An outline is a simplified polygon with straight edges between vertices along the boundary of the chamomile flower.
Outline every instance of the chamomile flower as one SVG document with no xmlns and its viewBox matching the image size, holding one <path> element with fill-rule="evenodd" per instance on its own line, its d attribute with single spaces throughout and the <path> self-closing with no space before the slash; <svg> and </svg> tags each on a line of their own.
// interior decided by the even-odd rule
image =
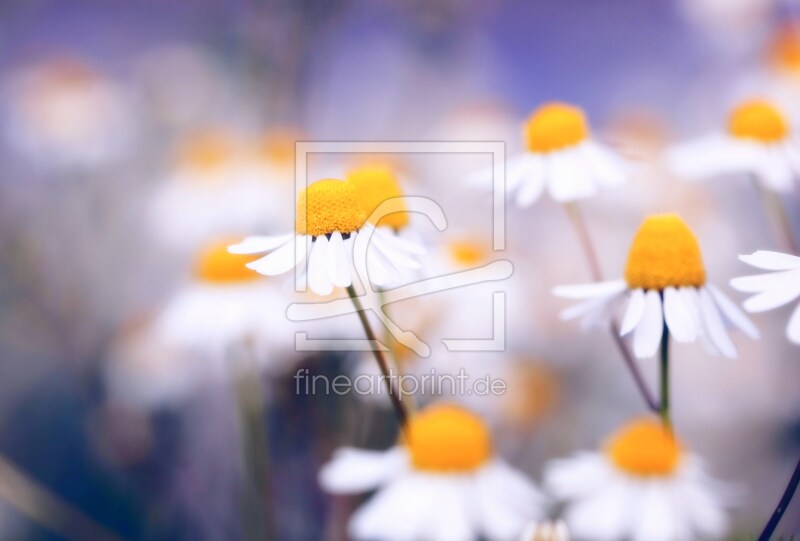
<svg viewBox="0 0 800 541">
<path fill-rule="evenodd" d="M 791 190 L 800 172 L 800 147 L 784 114 L 773 104 L 766 100 L 754 99 L 740 104 L 731 112 L 725 132 L 711 134 L 677 146 L 666 154 L 667 165 L 678 175 L 698 179 L 734 174 L 753 174 L 769 189 L 782 192 Z"/>
<path fill-rule="evenodd" d="M 733 288 L 743 292 L 755 294 L 744 302 L 744 308 L 749 312 L 760 312 L 770 310 L 792 302 L 800 297 L 800 257 L 783 253 L 768 251 L 758 251 L 752 254 L 739 256 L 740 260 L 754 267 L 771 272 L 763 274 L 735 278 L 730 282 Z M 794 343 L 800 344 L 800 304 L 794 310 L 790 318 L 786 331 L 787 338 Z"/>
<path fill-rule="evenodd" d="M 542 518 L 545 499 L 532 482 L 494 455 L 488 427 L 477 416 L 457 406 L 440 404 L 431 406 L 412 417 L 407 428 L 407 440 L 387 451 L 370 451 L 347 448 L 339 450 L 320 472 L 320 481 L 323 488 L 332 494 L 354 494 L 377 490 L 376 494 L 354 514 L 349 524 L 350 535 L 359 540 L 423 541 L 485 539 L 492 540 L 514 540 L 528 523 Z"/>
<path fill-rule="evenodd" d="M 546 189 L 550 196 L 558 202 L 567 202 L 592 196 L 602 189 L 623 184 L 626 179 L 625 165 L 622 159 L 608 148 L 593 140 L 587 119 L 583 111 L 576 106 L 556 102 L 543 105 L 533 112 L 524 127 L 523 134 L 527 150 L 524 154 L 508 161 L 506 173 L 506 190 L 514 196 L 519 206 L 526 207 L 534 203 Z"/>
<path fill-rule="evenodd" d="M 258 358 L 287 358 L 286 352 L 294 352 L 294 330 L 284 314 L 291 298 L 273 283 L 244 266 L 254 257 L 234 255 L 227 251 L 231 239 L 217 239 L 203 248 L 197 258 L 193 277 L 164 308 L 156 322 L 157 331 L 171 344 L 199 353 L 208 358 L 224 363 L 231 347 L 247 345 Z M 222 364 L 213 370 L 226 369 Z"/>
<path fill-rule="evenodd" d="M 658 350 L 665 329 L 679 342 L 692 342 L 702 337 L 711 350 L 727 357 L 735 357 L 737 352 L 726 328 L 732 325 L 751 338 L 757 338 L 758 332 L 748 318 L 722 291 L 706 281 L 706 272 L 698 242 L 694 234 L 681 218 L 674 214 L 652 215 L 645 220 L 636 234 L 629 252 L 623 279 L 585 285 L 556 287 L 554 293 L 559 296 L 584 301 L 562 313 L 564 320 L 583 316 L 585 326 L 608 322 L 618 307 L 625 306 L 620 332 L 622 336 L 632 334 L 634 354 L 640 358 L 653 356 Z"/>
<path fill-rule="evenodd" d="M 688 451 L 674 435 L 655 419 L 644 418 L 630 422 L 607 440 L 601 451 L 579 453 L 572 457 L 553 461 L 545 468 L 545 483 L 551 494 L 566 504 L 564 518 L 571 533 L 576 539 L 600 541 L 687 541 L 699 539 L 717 539 L 724 535 L 728 526 L 726 507 L 731 504 L 733 489 L 709 476 L 701 459 Z"/>
<path fill-rule="evenodd" d="M 545 522 L 537 524 L 535 522 L 527 527 L 519 539 L 519 541 L 570 541 L 570 537 L 566 525 L 563 521 L 557 521 L 555 522 Z"/>
<path fill-rule="evenodd" d="M 308 259 L 306 270 L 308 286 L 318 295 L 328 295 L 337 287 L 349 287 L 352 283 L 355 270 L 353 261 L 354 247 L 357 236 L 366 235 L 370 242 L 366 263 L 370 282 L 380 286 L 389 284 L 397 275 L 419 266 L 416 257 L 422 252 L 418 245 L 388 234 L 367 221 L 368 215 L 361 202 L 352 183 L 331 179 L 324 179 L 313 183 L 299 194 L 297 205 L 295 233 L 273 236 L 247 237 L 240 243 L 229 247 L 232 254 L 256 254 L 269 252 L 263 257 L 246 265 L 263 275 L 278 275 L 288 272 Z"/>
</svg>

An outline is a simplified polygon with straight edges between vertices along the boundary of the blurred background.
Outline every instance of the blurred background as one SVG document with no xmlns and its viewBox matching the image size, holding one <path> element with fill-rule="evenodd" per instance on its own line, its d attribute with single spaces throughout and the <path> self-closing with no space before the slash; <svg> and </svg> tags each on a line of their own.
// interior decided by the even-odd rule
<svg viewBox="0 0 800 541">
<path fill-rule="evenodd" d="M 251 487 L 245 472 L 254 453 L 242 427 L 255 426 L 266 448 L 267 504 L 275 540 L 288 541 L 344 540 L 344 524 L 358 500 L 332 499 L 320 492 L 315 475 L 335 447 L 345 444 L 384 448 L 396 441 L 391 411 L 377 398 L 297 395 L 293 375 L 301 366 L 316 374 L 356 373 L 366 362 L 356 354 L 301 355 L 293 350 L 296 327 L 282 317 L 293 297 L 291 278 L 231 286 L 231 294 L 208 285 L 203 265 L 216 244 L 250 234 L 277 234 L 293 227 L 295 141 L 505 141 L 508 156 L 522 148 L 520 129 L 529 112 L 545 101 L 564 100 L 585 107 L 595 134 L 637 164 L 630 185 L 587 202 L 583 208 L 607 275 L 619 277 L 634 230 L 647 213 L 678 211 L 697 232 L 711 279 L 722 286 L 747 271 L 735 256 L 761 249 L 781 249 L 749 183 L 736 181 L 689 184 L 672 177 L 659 166 L 660 151 L 684 138 L 722 128 L 731 105 L 754 94 L 771 96 L 800 122 L 800 36 L 793 27 L 800 5 L 789 0 L 580 0 L 466 2 L 455 0 L 175 0 L 105 1 L 3 0 L 0 9 L 0 460 L 0 539 L 16 540 L 74 539 L 211 540 L 244 538 Z M 440 338 L 488 336 L 490 298 L 483 287 L 397 305 L 397 320 L 428 338 L 434 351 L 428 360 L 398 354 L 411 370 L 466 370 L 506 379 L 510 389 L 504 396 L 467 401 L 490 421 L 500 454 L 538 480 L 545 461 L 597 445 L 606 433 L 645 410 L 605 333 L 579 335 L 578 326 L 557 319 L 564 304 L 549 293 L 555 285 L 590 281 L 577 241 L 561 208 L 544 199 L 530 210 L 508 209 L 507 252 L 492 255 L 487 196 L 464 181 L 469 172 L 489 164 L 487 155 L 398 155 L 381 157 L 397 169 L 409 194 L 431 196 L 445 208 L 450 226 L 443 234 L 419 223 L 440 269 L 457 269 L 501 256 L 514 262 L 515 274 L 508 282 L 506 353 L 445 355 Z M 800 354 L 784 340 L 785 310 L 756 317 L 763 336 L 759 342 L 738 341 L 740 359 L 711 358 L 698 345 L 678 345 L 674 350 L 674 421 L 690 446 L 707 459 L 715 475 L 742 486 L 732 539 L 751 539 L 773 509 L 800 450 Z M 371 156 L 323 155 L 310 159 L 310 177 L 336 176 Z M 354 319 L 314 324 L 316 335 L 362 336 Z M 800 504 L 795 504 L 779 529 L 787 534 L 800 529 Z M 800 233 L 800 203 L 795 193 L 785 202 L 796 233 Z M 244 334 L 258 341 L 235 362 Z M 656 362 L 642 361 L 642 370 L 655 382 Z M 372 421 L 365 426 L 356 412 L 367 407 Z"/>
</svg>

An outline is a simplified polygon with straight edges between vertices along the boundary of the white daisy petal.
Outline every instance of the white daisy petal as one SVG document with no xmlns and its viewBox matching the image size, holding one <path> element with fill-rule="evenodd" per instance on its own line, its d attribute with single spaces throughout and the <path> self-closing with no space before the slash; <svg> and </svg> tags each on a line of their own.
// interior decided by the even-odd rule
<svg viewBox="0 0 800 541">
<path fill-rule="evenodd" d="M 625 479 L 618 476 L 609 480 L 608 484 L 599 491 L 587 497 L 577 500 L 567 509 L 564 517 L 570 532 L 577 539 L 589 539 L 597 541 L 615 541 L 625 538 L 628 529 L 629 517 L 636 512 L 637 504 L 636 493 Z"/>
<path fill-rule="evenodd" d="M 764 274 L 744 276 L 735 278 L 730 281 L 730 286 L 739 291 L 749 293 L 760 293 L 767 290 L 774 289 L 782 290 L 790 287 L 792 283 L 800 281 L 800 273 L 796 270 L 784 271 Z"/>
<path fill-rule="evenodd" d="M 606 460 L 596 453 L 581 452 L 570 458 L 553 460 L 547 464 L 544 474 L 544 483 L 548 493 L 559 499 L 565 500 L 585 497 L 608 485 L 611 481 L 613 474 Z"/>
<path fill-rule="evenodd" d="M 325 491 L 336 494 L 355 494 L 373 490 L 408 470 L 408 455 L 404 449 L 398 447 L 385 451 L 370 451 L 353 448 L 343 448 L 336 451 L 331 460 L 320 470 L 319 481 Z"/>
<path fill-rule="evenodd" d="M 658 292 L 650 289 L 646 294 L 644 312 L 641 321 L 634 331 L 633 338 L 634 354 L 639 358 L 644 358 L 653 356 L 657 352 L 661 342 L 663 331 L 663 316 L 661 299 Z"/>
<path fill-rule="evenodd" d="M 436 499 L 432 510 L 430 523 L 421 536 L 413 539 L 422 539 L 427 538 L 444 541 L 471 541 L 477 537 L 478 532 L 474 523 L 475 517 L 475 510 L 470 507 L 467 500 L 471 488 L 469 479 L 458 478 L 436 480 L 441 484 L 440 493 L 442 497 Z"/>
<path fill-rule="evenodd" d="M 372 247 L 378 250 L 384 255 L 386 260 L 392 263 L 396 267 L 401 266 L 410 269 L 420 269 L 423 265 L 416 259 L 407 255 L 400 250 L 396 249 L 393 245 L 392 239 L 376 230 L 371 239 Z"/>
<path fill-rule="evenodd" d="M 767 251 L 761 250 L 748 255 L 740 255 L 739 259 L 745 263 L 764 270 L 777 271 L 788 270 L 800 268 L 800 257 L 784 253 L 772 251 Z"/>
<path fill-rule="evenodd" d="M 593 298 L 570 307 L 562 311 L 559 315 L 560 319 L 566 321 L 587 315 L 591 312 L 604 306 L 614 297 L 605 296 L 603 297 Z"/>
<path fill-rule="evenodd" d="M 696 336 L 696 328 L 694 320 L 678 291 L 674 287 L 669 287 L 664 290 L 664 318 L 670 333 L 678 342 L 691 342 L 695 340 Z"/>
<path fill-rule="evenodd" d="M 789 340 L 797 344 L 800 344 L 800 305 L 793 310 L 793 312 L 787 325 L 787 329 L 786 333 Z"/>
<path fill-rule="evenodd" d="M 527 184 L 540 185 L 543 189 L 544 183 L 544 162 L 541 156 L 530 153 L 526 153 L 508 161 L 506 168 L 506 192 L 513 193 L 517 191 Z"/>
<path fill-rule="evenodd" d="M 358 541 L 414 541 L 424 535 L 424 528 L 430 524 L 429 519 L 436 508 L 437 500 L 444 495 L 437 487 L 435 481 L 423 476 L 411 474 L 396 479 L 385 486 L 366 503 L 353 514 L 348 529 L 351 536 Z"/>
<path fill-rule="evenodd" d="M 306 240 L 306 236 L 297 236 L 294 242 L 290 241 L 284 244 L 272 252 L 257 260 L 246 264 L 246 267 L 265 275 L 272 276 L 286 273 L 304 260 L 306 255 L 306 250 L 301 250 L 299 254 L 296 251 L 295 243 L 300 243 L 305 244 Z"/>
<path fill-rule="evenodd" d="M 735 326 L 747 336 L 752 339 L 757 339 L 760 333 L 750 319 L 718 288 L 712 284 L 708 284 L 707 287 L 725 319 Z"/>
<path fill-rule="evenodd" d="M 702 332 L 702 318 L 700 313 L 699 302 L 696 289 L 692 287 L 681 287 L 678 291 L 688 312 L 692 319 L 694 326 L 698 333 Z"/>
<path fill-rule="evenodd" d="M 553 289 L 553 293 L 557 296 L 572 299 L 586 299 L 596 297 L 602 297 L 611 295 L 622 292 L 626 289 L 626 284 L 624 280 L 613 281 L 585 284 L 565 286 L 559 286 Z"/>
<path fill-rule="evenodd" d="M 332 234 L 328 245 L 327 260 L 327 271 L 331 281 L 336 287 L 347 287 L 351 285 L 351 265 L 347 258 L 347 251 L 344 245 L 344 241 L 341 233 L 337 231 Z"/>
<path fill-rule="evenodd" d="M 678 516 L 676 509 L 676 503 L 667 480 L 660 482 L 645 482 L 638 495 L 639 499 L 638 503 L 639 511 L 635 516 L 635 523 L 632 533 L 632 541 L 676 541 L 681 539 L 678 533 L 678 526 L 681 522 L 682 517 Z"/>
<path fill-rule="evenodd" d="M 308 284 L 312 291 L 322 296 L 330 294 L 333 290 L 333 284 L 328 272 L 328 246 L 329 242 L 326 236 L 321 235 L 314 241 L 308 263 Z"/>
<path fill-rule="evenodd" d="M 275 236 L 250 236 L 245 238 L 241 241 L 228 247 L 228 251 L 233 254 L 254 254 L 271 251 L 291 241 L 295 234 L 290 234 Z"/>
<path fill-rule="evenodd" d="M 622 161 L 617 155 L 596 142 L 588 141 L 581 145 L 581 150 L 585 159 L 590 165 L 595 178 L 602 184 L 608 186 L 616 186 L 624 183 L 626 179 L 625 167 Z"/>
<path fill-rule="evenodd" d="M 624 336 L 631 332 L 640 322 L 644 313 L 645 303 L 645 292 L 641 289 L 634 289 L 631 293 L 623 319 L 620 331 L 620 336 Z"/>
<path fill-rule="evenodd" d="M 737 354 L 736 349 L 726 330 L 721 316 L 709 292 L 704 288 L 700 288 L 698 292 L 699 298 L 699 305 L 704 327 L 712 344 L 723 356 L 730 358 L 735 358 Z"/>
<path fill-rule="evenodd" d="M 582 160 L 580 154 L 574 149 L 551 152 L 547 159 L 548 176 L 547 183 L 547 188 L 550 195 L 556 202 L 567 202 L 595 195 L 597 189 L 592 180 L 588 165 Z"/>
<path fill-rule="evenodd" d="M 788 279 L 782 278 L 780 281 L 781 286 L 769 289 L 746 300 L 743 305 L 746 310 L 750 312 L 760 312 L 770 310 L 785 305 L 800 296 L 800 279 Z M 797 275 L 791 278 L 797 278 Z"/>
</svg>

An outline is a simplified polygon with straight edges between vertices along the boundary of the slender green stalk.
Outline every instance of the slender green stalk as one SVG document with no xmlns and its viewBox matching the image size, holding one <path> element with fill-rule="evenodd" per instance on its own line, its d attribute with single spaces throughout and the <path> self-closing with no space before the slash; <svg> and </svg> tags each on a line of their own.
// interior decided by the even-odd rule
<svg viewBox="0 0 800 541">
<path fill-rule="evenodd" d="M 594 281 L 603 281 L 603 275 L 596 252 L 584 220 L 579 208 L 575 202 L 568 202 L 563 205 L 577 235 L 591 272 Z M 618 322 L 612 318 L 610 326 L 610 331 L 612 338 L 646 405 L 651 411 L 655 412 L 659 410 L 659 406 L 647 385 L 627 345 L 620 335 Z"/>
<path fill-rule="evenodd" d="M 33 480 L 0 455 L 0 498 L 10 506 L 33 521 L 57 534 L 67 540 L 76 541 L 92 540 L 101 541 L 122 541 L 122 538 L 106 528 L 41 485 Z"/>
<path fill-rule="evenodd" d="M 666 322 L 663 327 L 660 352 L 660 403 L 659 414 L 665 427 L 671 430 L 672 427 L 670 413 L 670 388 L 669 365 L 669 334 Z"/>
<path fill-rule="evenodd" d="M 243 538 L 248 541 L 264 541 L 275 538 L 272 534 L 273 522 L 270 514 L 270 493 L 268 481 L 269 459 L 269 452 L 264 409 L 264 397 L 263 384 L 253 365 L 253 359 L 246 359 L 247 365 L 235 368 L 243 370 L 236 380 L 235 388 L 240 418 L 241 451 L 243 467 L 243 501 L 242 506 Z"/>
<path fill-rule="evenodd" d="M 377 347 L 381 344 L 377 339 L 375 334 L 370 325 L 358 295 L 352 285 L 347 287 L 348 293 L 354 305 L 368 340 L 373 344 L 373 353 L 382 375 L 385 382 L 390 399 L 401 428 L 405 429 L 408 419 L 408 413 L 402 400 L 400 394 L 395 386 L 393 377 L 384 353 Z"/>
<path fill-rule="evenodd" d="M 776 508 L 758 539 L 758 541 L 769 541 L 777 527 L 781 519 L 788 507 L 800 483 L 800 462 L 799 460 L 786 488 Z"/>
<path fill-rule="evenodd" d="M 397 357 L 396 349 L 392 349 L 389 345 L 391 353 L 390 358 L 391 367 L 398 375 L 399 381 L 403 381 L 404 372 L 400 362 Z M 417 409 L 415 397 L 413 394 L 407 394 L 405 402 L 406 409 L 412 413 Z M 388 318 L 389 316 L 389 307 L 385 302 L 386 296 L 384 288 L 379 288 L 378 292 L 381 309 L 385 311 Z M 382 336 L 384 343 L 389 344 L 389 338 L 385 331 Z"/>
</svg>

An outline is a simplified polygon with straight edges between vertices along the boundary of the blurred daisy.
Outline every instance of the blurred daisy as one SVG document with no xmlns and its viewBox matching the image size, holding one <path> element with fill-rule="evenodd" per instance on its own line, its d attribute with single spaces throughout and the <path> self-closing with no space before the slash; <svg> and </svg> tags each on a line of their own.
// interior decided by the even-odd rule
<svg viewBox="0 0 800 541">
<path fill-rule="evenodd" d="M 538 524 L 535 523 L 528 526 L 518 541 L 570 541 L 570 537 L 566 525 L 562 520 L 555 522 L 546 522 Z"/>
<path fill-rule="evenodd" d="M 712 134 L 677 146 L 666 154 L 667 165 L 678 175 L 697 179 L 734 174 L 752 174 L 769 189 L 777 191 L 787 191 L 793 189 L 793 182 L 800 173 L 800 148 L 783 113 L 773 104 L 765 100 L 752 100 L 743 103 L 734 109 L 729 118 L 726 132 Z"/>
<path fill-rule="evenodd" d="M 155 236 L 170 248 L 194 251 L 210 239 L 230 231 L 251 232 L 288 226 L 291 222 L 291 206 L 288 212 L 283 202 L 294 194 L 293 158 L 287 158 L 285 147 L 290 143 L 272 138 L 253 144 L 218 129 L 195 133 L 180 143 L 170 175 L 154 194 L 149 211 L 150 224 Z"/>
<path fill-rule="evenodd" d="M 376 494 L 352 516 L 349 526 L 350 535 L 359 540 L 428 541 L 483 538 L 493 540 L 515 540 L 530 521 L 542 518 L 545 500 L 536 487 L 524 476 L 494 456 L 488 428 L 478 417 L 464 409 L 451 405 L 434 405 L 412 417 L 407 427 L 408 441 L 384 452 L 347 448 L 339 450 L 320 472 L 320 483 L 326 491 L 336 494 L 354 494 L 377 490 Z"/>
<path fill-rule="evenodd" d="M 244 266 L 254 258 L 230 254 L 227 250 L 230 240 L 224 239 L 209 243 L 201 252 L 197 260 L 193 279 L 166 305 L 156 322 L 157 330 L 169 343 L 181 346 L 209 358 L 227 362 L 227 355 L 231 347 L 247 345 L 256 358 L 263 359 L 288 358 L 287 352 L 294 352 L 294 331 L 284 314 L 290 302 L 290 297 L 260 275 Z M 226 366 L 220 365 L 215 369 L 226 370 Z"/>
<path fill-rule="evenodd" d="M 96 165 L 118 157 L 125 151 L 132 137 L 135 125 L 132 101 L 123 88 L 80 60 L 63 58 L 52 60 L 20 70 L 6 82 L 6 105 L 9 110 L 6 137 L 14 145 L 39 163 L 53 162 L 86 166 Z"/>
<path fill-rule="evenodd" d="M 383 202 L 397 198 L 405 196 L 398 179 L 394 172 L 387 166 L 375 164 L 361 166 L 350 171 L 346 174 L 346 181 L 353 186 L 360 203 L 369 218 Z M 424 251 L 418 238 L 409 234 L 411 221 L 409 212 L 404 210 L 386 215 L 376 220 L 368 218 L 379 234 L 373 237 L 373 245 L 370 249 L 374 249 L 374 244 L 379 244 L 387 237 L 394 237 L 396 242 L 406 245 L 412 250 L 411 255 L 423 255 Z M 391 265 L 385 265 L 386 269 L 390 271 L 396 269 L 400 271 L 417 270 L 421 268 L 421 264 L 412 257 L 407 257 L 405 267 L 395 267 Z M 400 274 L 395 274 L 391 279 L 391 284 L 398 284 L 409 279 L 407 271 Z M 401 201 L 400 206 L 404 209 L 408 208 Z M 379 250 L 376 257 L 382 257 Z M 414 244 L 409 244 L 404 241 L 410 241 Z"/>
<path fill-rule="evenodd" d="M 736 357 L 736 349 L 727 332 L 727 327 L 734 326 L 753 339 L 759 337 L 756 328 L 738 307 L 713 284 L 707 283 L 705 269 L 699 245 L 694 234 L 681 218 L 672 214 L 648 216 L 637 232 L 629 252 L 624 279 L 584 285 L 558 287 L 553 291 L 557 296 L 585 301 L 561 313 L 564 320 L 582 316 L 586 326 L 608 322 L 620 305 L 625 307 L 620 331 L 621 335 L 633 334 L 633 349 L 636 356 L 642 358 L 655 355 L 661 343 L 663 332 L 667 331 L 677 342 L 692 342 L 702 337 L 711 350 L 727 357 Z"/>
<path fill-rule="evenodd" d="M 631 422 L 609 438 L 600 452 L 582 452 L 570 458 L 552 461 L 545 469 L 545 483 L 551 493 L 566 504 L 564 518 L 570 531 L 576 538 L 599 541 L 616 541 L 626 539 L 634 541 L 686 541 L 702 538 L 719 538 L 725 534 L 728 524 L 726 509 L 733 496 L 731 488 L 709 477 L 701 459 L 687 451 L 671 432 L 655 419 L 644 418 Z"/>
<path fill-rule="evenodd" d="M 508 161 L 506 172 L 506 190 L 513 194 L 518 205 L 524 208 L 534 203 L 546 189 L 551 197 L 558 202 L 567 202 L 595 195 L 600 189 L 620 185 L 626 181 L 625 165 L 622 159 L 609 149 L 592 139 L 584 112 L 579 107 L 556 102 L 546 104 L 534 111 L 524 127 L 523 133 L 528 152 Z M 479 175 L 483 178 L 489 175 L 483 172 Z"/>
<path fill-rule="evenodd" d="M 770 310 L 792 302 L 800 297 L 800 257 L 783 253 L 768 251 L 758 251 L 752 254 L 739 256 L 740 260 L 754 267 L 771 272 L 763 274 L 735 278 L 730 282 L 733 288 L 743 292 L 755 294 L 744 302 L 744 308 L 749 312 L 760 312 Z M 786 331 L 787 338 L 794 343 L 800 344 L 800 305 L 792 312 Z"/>
<path fill-rule="evenodd" d="M 297 201 L 295 233 L 276 236 L 246 237 L 241 243 L 229 247 L 232 254 L 255 254 L 269 252 L 264 257 L 248 264 L 248 267 L 264 275 L 276 275 L 288 272 L 308 259 L 305 269 L 309 288 L 319 295 L 328 295 L 337 287 L 350 287 L 355 270 L 353 260 L 354 246 L 357 236 L 366 235 L 371 241 L 367 256 L 367 268 L 370 281 L 379 286 L 386 285 L 407 269 L 418 268 L 416 258 L 421 252 L 421 247 L 390 234 L 367 221 L 367 214 L 353 184 L 334 179 L 324 179 L 313 183 L 300 193 Z"/>
</svg>

